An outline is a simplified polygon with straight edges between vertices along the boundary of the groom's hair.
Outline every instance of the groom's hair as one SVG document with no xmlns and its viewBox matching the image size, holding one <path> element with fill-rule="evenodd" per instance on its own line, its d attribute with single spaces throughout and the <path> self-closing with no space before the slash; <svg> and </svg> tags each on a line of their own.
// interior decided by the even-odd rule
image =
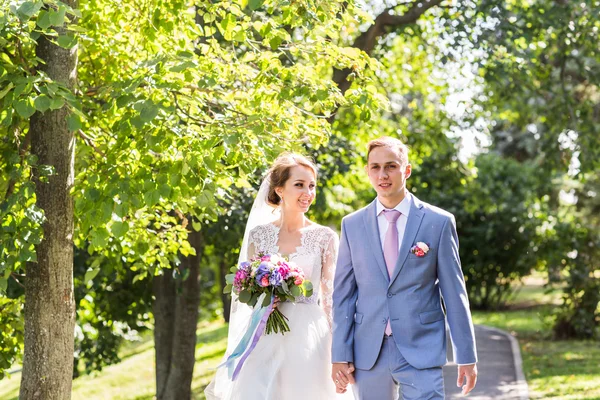
<svg viewBox="0 0 600 400">
<path fill-rule="evenodd" d="M 403 166 L 409 164 L 408 157 L 409 148 L 401 141 L 399 139 L 387 136 L 383 136 L 369 142 L 368 145 L 367 161 L 372 150 L 379 147 L 385 147 L 389 148 L 393 150 L 397 153 L 400 158 Z"/>
</svg>

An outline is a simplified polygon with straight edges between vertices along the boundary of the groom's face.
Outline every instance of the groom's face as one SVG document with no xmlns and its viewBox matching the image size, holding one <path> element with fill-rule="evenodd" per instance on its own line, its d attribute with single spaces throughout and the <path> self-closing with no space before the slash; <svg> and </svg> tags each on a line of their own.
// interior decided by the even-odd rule
<svg viewBox="0 0 600 400">
<path fill-rule="evenodd" d="M 404 197 L 406 182 L 411 173 L 411 165 L 403 162 L 396 150 L 388 147 L 377 147 L 370 152 L 366 169 L 371 183 L 380 199 L 386 199 L 392 202 L 395 200 L 401 201 Z"/>
</svg>

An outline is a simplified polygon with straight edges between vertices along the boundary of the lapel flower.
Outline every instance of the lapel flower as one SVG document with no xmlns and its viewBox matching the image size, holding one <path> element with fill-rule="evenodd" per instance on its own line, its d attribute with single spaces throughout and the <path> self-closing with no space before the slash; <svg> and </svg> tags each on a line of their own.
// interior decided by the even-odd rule
<svg viewBox="0 0 600 400">
<path fill-rule="evenodd" d="M 414 254 L 418 257 L 422 257 L 426 255 L 428 253 L 429 249 L 429 245 L 423 242 L 417 242 L 410 250 L 410 252 Z"/>
</svg>

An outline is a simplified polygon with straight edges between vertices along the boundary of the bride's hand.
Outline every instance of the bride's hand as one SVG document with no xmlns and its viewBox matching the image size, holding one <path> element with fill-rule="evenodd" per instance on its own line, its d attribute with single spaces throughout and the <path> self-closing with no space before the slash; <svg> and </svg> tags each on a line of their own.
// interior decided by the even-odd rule
<svg viewBox="0 0 600 400">
<path fill-rule="evenodd" d="M 279 298 L 280 297 L 275 296 L 275 298 L 273 304 L 273 310 L 276 309 L 281 301 Z"/>
</svg>

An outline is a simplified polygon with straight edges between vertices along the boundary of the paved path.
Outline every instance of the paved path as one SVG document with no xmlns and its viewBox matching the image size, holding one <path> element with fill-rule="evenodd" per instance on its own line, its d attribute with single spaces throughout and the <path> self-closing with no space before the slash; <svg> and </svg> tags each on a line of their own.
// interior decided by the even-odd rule
<svg viewBox="0 0 600 400">
<path fill-rule="evenodd" d="M 525 400 L 529 398 L 526 382 L 522 370 L 522 363 L 519 346 L 515 338 L 506 332 L 493 328 L 477 325 L 475 330 L 478 354 L 478 379 L 476 387 L 466 398 L 470 400 Z M 444 375 L 446 398 L 451 399 L 465 398 L 461 393 L 460 389 L 456 386 L 457 374 L 457 365 L 450 361 L 444 368 Z M 452 360 L 452 349 L 448 343 L 448 359 Z"/>
</svg>

